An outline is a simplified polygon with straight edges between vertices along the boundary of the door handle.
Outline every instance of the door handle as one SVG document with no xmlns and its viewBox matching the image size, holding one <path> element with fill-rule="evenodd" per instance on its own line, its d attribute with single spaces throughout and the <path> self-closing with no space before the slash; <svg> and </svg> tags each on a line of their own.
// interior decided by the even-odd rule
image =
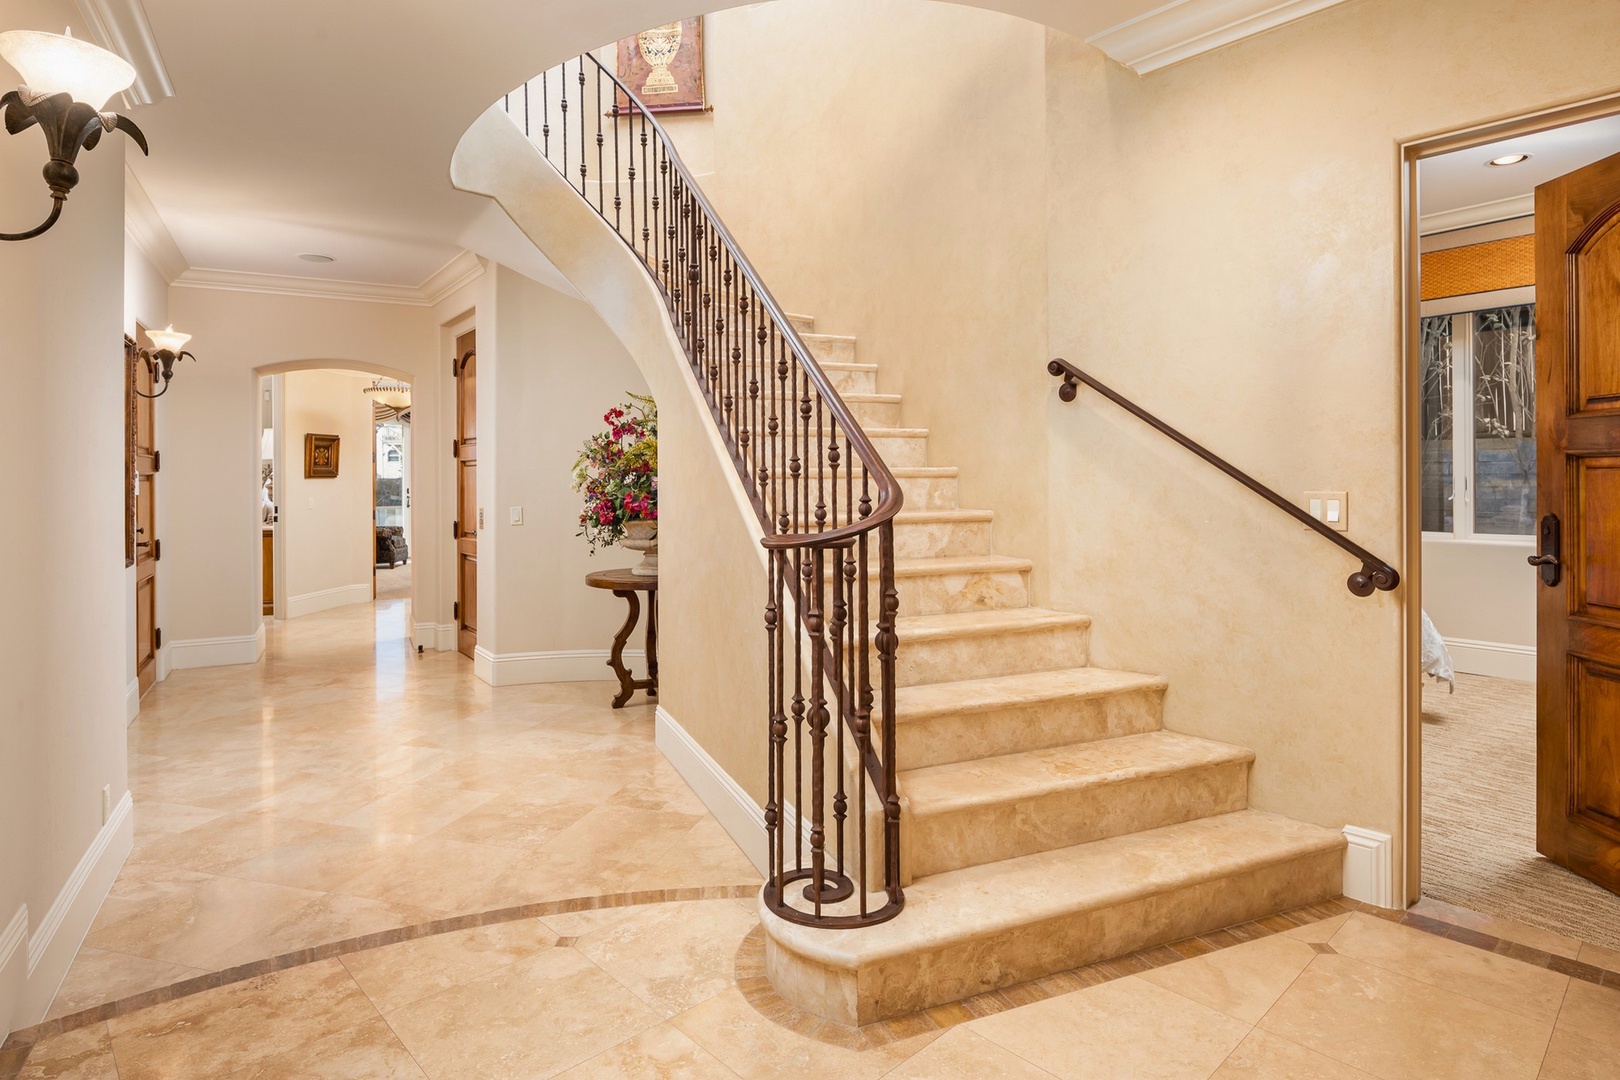
<svg viewBox="0 0 1620 1080">
<path fill-rule="evenodd" d="M 1530 565 L 1538 567 L 1543 583 L 1549 587 L 1558 585 L 1561 577 L 1561 529 L 1558 517 L 1553 514 L 1547 514 L 1541 519 L 1539 532 L 1540 540 L 1540 547 L 1538 555 L 1528 557 L 1527 561 Z"/>
</svg>

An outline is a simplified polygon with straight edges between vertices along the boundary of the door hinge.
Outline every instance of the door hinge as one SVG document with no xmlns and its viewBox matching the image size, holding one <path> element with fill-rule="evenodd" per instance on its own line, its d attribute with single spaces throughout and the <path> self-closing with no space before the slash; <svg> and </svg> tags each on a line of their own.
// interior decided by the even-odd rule
<svg viewBox="0 0 1620 1080">
<path fill-rule="evenodd" d="M 161 561 L 161 539 L 153 539 L 151 546 L 153 561 Z"/>
<path fill-rule="evenodd" d="M 160 471 L 161 467 L 161 450 L 154 450 L 153 455 L 153 464 L 152 471 L 154 474 Z"/>
<path fill-rule="evenodd" d="M 453 620 L 459 621 L 459 602 L 453 602 L 452 607 L 452 612 Z"/>
<path fill-rule="evenodd" d="M 459 443 L 458 439 L 453 437 L 452 440 L 452 453 L 451 455 L 453 459 L 457 459 L 459 454 Z"/>
<path fill-rule="evenodd" d="M 452 520 L 452 539 L 454 540 L 459 539 L 459 521 Z"/>
<path fill-rule="evenodd" d="M 154 639 L 153 646 L 154 650 L 160 649 L 162 646 L 162 628 L 159 627 L 154 629 Z"/>
</svg>

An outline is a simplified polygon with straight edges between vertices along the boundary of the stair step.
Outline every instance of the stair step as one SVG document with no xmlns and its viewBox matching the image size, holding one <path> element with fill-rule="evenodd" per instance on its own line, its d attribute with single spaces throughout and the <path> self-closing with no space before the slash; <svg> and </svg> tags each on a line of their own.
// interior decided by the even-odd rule
<svg viewBox="0 0 1620 1080">
<path fill-rule="evenodd" d="M 1160 730 L 1166 678 L 1097 668 L 1072 668 L 972 680 L 904 687 L 897 693 L 896 760 L 911 769 Z"/>
<path fill-rule="evenodd" d="M 1034 568 L 1030 560 L 994 555 L 907 559 L 896 559 L 894 566 L 902 616 L 1026 608 L 1029 604 L 1028 574 Z"/>
<path fill-rule="evenodd" d="M 916 511 L 904 509 L 895 519 L 895 553 L 898 558 L 943 557 L 985 555 L 991 553 L 991 532 L 994 514 L 987 510 L 928 510 Z"/>
<path fill-rule="evenodd" d="M 820 367 L 827 376 L 834 389 L 841 395 L 849 393 L 877 394 L 876 383 L 877 365 L 831 360 L 826 360 L 818 353 L 816 357 Z"/>
<path fill-rule="evenodd" d="M 899 774 L 900 792 L 909 803 L 902 849 L 912 875 L 917 878 L 1241 810 L 1247 806 L 1249 769 L 1255 755 L 1248 749 L 1165 731 L 1159 731 L 904 771 Z"/>
<path fill-rule="evenodd" d="M 856 338 L 848 336 L 801 332 L 800 336 L 812 355 L 824 370 L 831 365 L 853 365 L 856 357 Z M 871 365 L 858 365 L 864 367 L 876 367 Z"/>
<path fill-rule="evenodd" d="M 896 626 L 899 644 L 896 672 L 897 685 L 902 687 L 1087 666 L 1090 619 L 1082 615 L 1029 607 L 900 617 Z"/>
<path fill-rule="evenodd" d="M 921 878 L 907 887 L 905 909 L 891 921 L 854 931 L 791 924 L 760 908 L 767 935 L 767 967 L 780 994 L 802 1009 L 844 1024 L 867 1024 L 1339 896 L 1342 886 L 1344 837 L 1338 832 L 1253 810 L 1240 811 Z"/>
<path fill-rule="evenodd" d="M 872 427 L 864 429 L 866 435 L 886 464 L 891 468 L 906 466 L 922 466 L 927 464 L 929 430 L 924 428 L 897 428 Z"/>
<path fill-rule="evenodd" d="M 858 422 L 865 427 L 899 426 L 900 420 L 901 394 L 851 393 L 839 394 Z"/>
<path fill-rule="evenodd" d="M 904 507 L 914 509 L 954 509 L 957 505 L 959 490 L 959 470 L 955 467 L 925 466 L 890 466 L 889 470 L 895 476 L 903 495 Z M 825 478 L 830 485 L 833 473 L 811 468 L 804 475 L 813 484 Z M 848 470 L 841 469 L 837 475 L 840 493 L 844 491 Z M 858 470 L 854 481 L 858 496 L 860 480 Z"/>
<path fill-rule="evenodd" d="M 785 313 L 789 322 L 796 331 L 802 335 L 814 332 L 815 320 L 813 316 L 790 313 Z"/>
</svg>

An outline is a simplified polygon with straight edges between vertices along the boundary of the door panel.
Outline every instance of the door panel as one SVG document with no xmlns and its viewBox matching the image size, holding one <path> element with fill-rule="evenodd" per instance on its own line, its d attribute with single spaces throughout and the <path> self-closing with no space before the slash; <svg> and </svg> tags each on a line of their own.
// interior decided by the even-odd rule
<svg viewBox="0 0 1620 1080">
<path fill-rule="evenodd" d="M 457 433 L 455 445 L 457 465 L 457 519 L 456 542 L 458 613 L 458 650 L 472 657 L 477 641 L 477 537 L 478 527 L 477 494 L 476 351 L 475 330 L 457 338 L 455 364 L 457 404 Z"/>
<path fill-rule="evenodd" d="M 1537 253 L 1538 511 L 1562 522 L 1562 572 L 1555 585 L 1538 584 L 1537 733 L 1537 847 L 1546 857 L 1613 891 L 1620 892 L 1620 456 L 1620 225 L 1620 154 L 1542 185 L 1536 192 Z"/>
<path fill-rule="evenodd" d="M 155 606 L 155 579 L 159 550 L 155 521 L 156 478 L 158 462 L 155 440 L 154 401 L 139 394 L 152 392 L 152 376 L 147 366 L 138 359 L 133 341 L 125 340 L 126 384 L 130 400 L 126 415 L 131 428 L 126 442 L 131 458 L 131 474 L 133 478 L 133 550 L 135 570 L 136 631 L 135 656 L 139 693 L 143 695 L 155 684 L 158 640 Z"/>
</svg>

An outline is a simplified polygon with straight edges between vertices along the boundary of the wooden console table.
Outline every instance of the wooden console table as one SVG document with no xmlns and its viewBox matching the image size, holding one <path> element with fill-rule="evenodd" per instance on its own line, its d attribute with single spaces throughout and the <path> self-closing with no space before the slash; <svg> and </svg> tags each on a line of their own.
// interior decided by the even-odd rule
<svg viewBox="0 0 1620 1080">
<path fill-rule="evenodd" d="M 620 690 L 611 702 L 614 709 L 623 708 L 637 689 L 645 690 L 649 698 L 657 698 L 658 663 L 657 658 L 657 577 L 638 575 L 625 568 L 593 572 L 586 576 L 586 584 L 593 588 L 608 590 L 627 601 L 629 609 L 627 620 L 614 638 L 608 663 L 618 678 Z M 648 619 L 645 638 L 648 675 L 647 679 L 635 679 L 623 660 L 623 650 L 638 622 L 640 611 L 638 592 L 647 592 Z"/>
</svg>

